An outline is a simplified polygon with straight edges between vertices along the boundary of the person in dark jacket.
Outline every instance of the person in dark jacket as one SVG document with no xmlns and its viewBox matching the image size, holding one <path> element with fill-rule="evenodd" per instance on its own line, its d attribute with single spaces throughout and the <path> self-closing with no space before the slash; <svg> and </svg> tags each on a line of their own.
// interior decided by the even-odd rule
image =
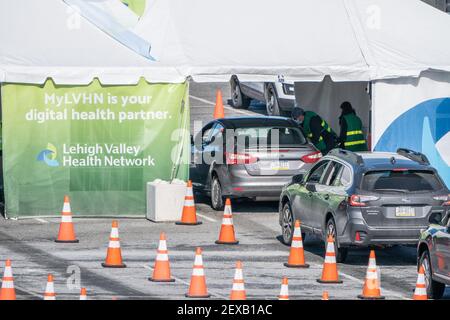
<svg viewBox="0 0 450 320">
<path fill-rule="evenodd" d="M 362 123 L 361 119 L 357 116 L 355 111 L 352 106 L 349 102 L 345 102 L 341 104 L 341 116 L 339 117 L 340 131 L 339 141 L 340 143 L 340 147 L 344 149 L 357 152 L 360 151 L 368 151 L 367 141 L 366 140 L 362 128 Z"/>
<path fill-rule="evenodd" d="M 301 125 L 305 134 L 322 154 L 325 155 L 336 146 L 336 135 L 329 125 L 322 119 L 319 115 L 312 111 L 306 111 L 301 108 L 296 106 L 292 111 L 292 118 Z"/>
</svg>

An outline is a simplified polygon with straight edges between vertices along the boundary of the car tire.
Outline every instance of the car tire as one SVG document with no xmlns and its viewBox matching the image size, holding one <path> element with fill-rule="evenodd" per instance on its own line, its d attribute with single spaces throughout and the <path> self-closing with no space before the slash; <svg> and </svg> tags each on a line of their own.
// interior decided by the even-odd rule
<svg viewBox="0 0 450 320">
<path fill-rule="evenodd" d="M 271 83 L 266 84 L 265 94 L 265 98 L 267 115 L 270 116 L 280 116 L 281 114 L 277 95 L 275 86 Z"/>
<path fill-rule="evenodd" d="M 211 202 L 211 206 L 214 210 L 218 211 L 223 210 L 224 206 L 224 202 L 222 192 L 222 188 L 218 177 L 214 175 L 213 176 L 211 180 L 211 194 L 210 198 Z"/>
<path fill-rule="evenodd" d="M 326 250 L 327 244 L 327 239 L 328 235 L 332 234 L 335 240 L 335 244 L 336 262 L 338 263 L 342 263 L 346 261 L 348 254 L 348 248 L 344 248 L 340 247 L 339 246 L 338 240 L 336 236 L 336 226 L 335 222 L 333 218 L 329 218 L 326 224 L 325 250 Z"/>
<path fill-rule="evenodd" d="M 445 284 L 432 280 L 432 273 L 430 256 L 428 250 L 425 250 L 422 254 L 419 260 L 419 266 L 423 265 L 425 272 L 425 279 L 428 298 L 433 299 L 441 299 L 445 291 Z"/>
<path fill-rule="evenodd" d="M 246 109 L 250 106 L 251 100 L 251 99 L 243 94 L 238 80 L 236 77 L 232 77 L 231 82 L 230 80 L 231 92 L 231 96 L 232 106 L 235 108 L 241 108 Z"/>
<path fill-rule="evenodd" d="M 282 242 L 287 245 L 290 245 L 292 241 L 294 229 L 294 219 L 291 207 L 289 202 L 286 202 L 283 206 L 281 214 L 281 222 Z"/>
</svg>

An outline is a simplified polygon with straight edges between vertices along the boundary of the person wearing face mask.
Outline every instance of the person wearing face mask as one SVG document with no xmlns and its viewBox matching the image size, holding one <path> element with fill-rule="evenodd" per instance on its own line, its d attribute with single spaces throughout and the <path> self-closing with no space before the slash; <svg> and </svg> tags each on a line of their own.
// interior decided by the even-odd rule
<svg viewBox="0 0 450 320">
<path fill-rule="evenodd" d="M 315 146 L 323 155 L 327 154 L 330 150 L 334 148 L 336 144 L 336 135 L 326 121 L 322 119 L 319 115 L 312 111 L 306 111 L 302 108 L 296 106 L 292 111 L 292 119 L 298 123 L 302 127 L 305 134 Z"/>
</svg>

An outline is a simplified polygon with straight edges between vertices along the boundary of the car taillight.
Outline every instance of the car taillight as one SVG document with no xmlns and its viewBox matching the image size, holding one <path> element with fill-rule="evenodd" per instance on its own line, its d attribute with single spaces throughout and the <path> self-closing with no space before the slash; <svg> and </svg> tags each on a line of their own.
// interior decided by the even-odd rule
<svg viewBox="0 0 450 320">
<path fill-rule="evenodd" d="M 375 201 L 379 199 L 379 197 L 373 196 L 352 195 L 351 195 L 348 200 L 349 205 L 355 207 L 364 207 L 367 205 L 366 202 L 373 201 Z"/>
<path fill-rule="evenodd" d="M 443 206 L 450 206 L 450 195 L 443 195 L 441 196 L 437 196 L 433 197 L 433 199 L 439 201 L 443 201 Z"/>
<path fill-rule="evenodd" d="M 251 164 L 257 162 L 257 158 L 245 153 L 226 153 L 226 162 L 228 165 L 243 164 Z"/>
<path fill-rule="evenodd" d="M 301 160 L 306 163 L 313 163 L 317 162 L 321 157 L 322 159 L 322 153 L 320 151 L 309 154 L 305 155 L 306 156 L 301 157 Z"/>
</svg>

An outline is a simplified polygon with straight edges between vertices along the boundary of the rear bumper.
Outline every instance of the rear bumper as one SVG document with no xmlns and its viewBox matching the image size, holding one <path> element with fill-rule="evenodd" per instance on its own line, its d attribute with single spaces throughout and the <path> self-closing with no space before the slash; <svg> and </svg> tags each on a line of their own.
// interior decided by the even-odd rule
<svg viewBox="0 0 450 320">
<path fill-rule="evenodd" d="M 290 98 L 292 99 L 286 98 L 278 98 L 278 101 L 280 109 L 284 111 L 292 111 L 295 105 L 295 98 Z"/>
<path fill-rule="evenodd" d="M 276 201 L 278 199 L 284 186 L 292 181 L 292 176 L 250 176 L 243 166 L 237 166 L 230 170 L 222 173 L 220 179 L 222 183 L 222 191 L 224 196 L 239 198 L 239 197 L 246 198 L 272 198 Z M 300 173 L 301 173 L 308 169 L 308 166 L 305 166 Z"/>
<path fill-rule="evenodd" d="M 365 247 L 375 245 L 417 245 L 422 231 L 426 229 L 427 225 L 421 226 L 402 227 L 394 228 L 380 228 L 368 226 L 363 219 L 350 219 L 347 224 L 345 229 L 343 235 L 338 237 L 340 246 L 350 246 Z M 358 231 L 360 235 L 360 241 L 356 241 L 356 234 Z"/>
</svg>

